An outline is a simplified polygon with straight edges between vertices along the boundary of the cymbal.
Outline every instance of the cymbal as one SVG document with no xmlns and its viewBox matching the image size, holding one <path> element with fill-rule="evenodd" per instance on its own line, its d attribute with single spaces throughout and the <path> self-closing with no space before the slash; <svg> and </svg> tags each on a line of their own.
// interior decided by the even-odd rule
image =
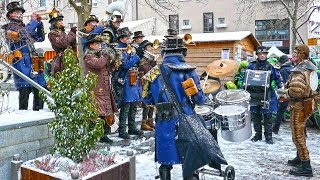
<svg viewBox="0 0 320 180">
<path fill-rule="evenodd" d="M 201 80 L 200 83 L 204 93 L 212 93 L 220 89 L 221 85 L 219 81 L 214 80 L 210 79 L 207 79 L 205 86 L 204 85 L 205 80 Z"/>
<path fill-rule="evenodd" d="M 233 60 L 218 60 L 209 64 L 206 69 L 206 73 L 213 77 L 221 77 L 219 78 L 225 77 L 230 75 L 234 75 L 237 70 L 238 70 L 239 64 L 237 61 Z"/>
</svg>

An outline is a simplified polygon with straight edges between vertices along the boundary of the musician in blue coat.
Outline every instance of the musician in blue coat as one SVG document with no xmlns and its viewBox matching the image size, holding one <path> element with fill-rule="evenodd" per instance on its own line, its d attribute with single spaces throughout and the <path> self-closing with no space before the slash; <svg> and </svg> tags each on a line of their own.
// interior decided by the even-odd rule
<svg viewBox="0 0 320 180">
<path fill-rule="evenodd" d="M 250 104 L 251 118 L 254 125 L 254 129 L 256 133 L 254 137 L 251 140 L 254 142 L 262 140 L 262 116 L 264 121 L 264 131 L 265 139 L 267 144 L 273 144 L 272 135 L 272 112 L 276 112 L 278 105 L 278 101 L 274 90 L 271 85 L 271 82 L 274 81 L 279 89 L 282 85 L 282 81 L 279 73 L 267 60 L 267 56 L 268 52 L 266 47 L 260 45 L 256 52 L 258 58 L 254 61 L 250 63 L 247 69 L 252 70 L 271 71 L 269 87 L 268 93 L 270 93 L 267 100 L 270 106 L 267 108 L 260 104 Z M 265 92 L 262 91 L 255 95 L 263 97 Z M 251 95 L 251 99 L 255 98 L 253 93 L 249 91 Z"/>
<path fill-rule="evenodd" d="M 44 76 L 43 69 L 37 72 L 33 70 L 31 55 L 37 55 L 32 40 L 39 42 L 44 41 L 44 34 L 43 25 L 40 16 L 35 13 L 31 15 L 31 21 L 26 25 L 22 22 L 23 14 L 25 11 L 18 1 L 12 1 L 7 6 L 8 11 L 6 15 L 10 22 L 2 27 L 6 32 L 6 39 L 8 44 L 11 51 L 14 51 L 14 57 L 12 61 L 13 67 L 45 88 L 46 88 L 46 82 Z M 28 110 L 28 103 L 29 95 L 32 91 L 34 93 L 33 110 L 38 111 L 39 109 L 43 109 L 43 102 L 39 96 L 39 90 L 35 88 L 28 82 L 24 80 L 15 74 L 14 75 L 14 80 L 17 90 L 19 90 L 19 110 Z"/>
<path fill-rule="evenodd" d="M 89 15 L 84 23 L 84 28 L 80 30 L 79 31 L 85 34 L 80 34 L 81 38 L 80 39 L 81 45 L 82 43 L 83 52 L 86 52 L 87 47 L 87 36 L 90 34 L 101 34 L 104 28 L 104 27 L 98 24 L 99 23 L 99 19 L 94 15 Z"/>
<path fill-rule="evenodd" d="M 143 89 L 143 97 L 148 104 L 155 104 L 157 108 L 155 135 L 156 161 L 162 165 L 159 167 L 160 179 L 165 180 L 170 180 L 171 178 L 170 170 L 172 169 L 174 164 L 180 164 L 181 160 L 177 148 L 175 141 L 176 132 L 176 128 L 178 121 L 177 115 L 174 115 L 174 111 L 168 98 L 164 92 L 164 82 L 159 78 L 160 72 L 160 68 L 162 65 L 167 76 L 168 82 L 171 87 L 173 92 L 177 98 L 185 114 L 190 115 L 195 113 L 194 108 L 195 104 L 202 105 L 205 101 L 205 96 L 201 88 L 198 75 L 196 74 L 195 67 L 186 64 L 184 57 L 185 57 L 187 49 L 183 45 L 183 40 L 174 36 L 166 36 L 165 45 L 162 50 L 163 59 L 163 63 L 154 67 L 144 76 L 145 82 Z M 186 88 L 182 87 L 182 82 L 190 81 L 193 80 L 192 87 Z M 186 179 L 194 179 L 193 175 Z"/>
<path fill-rule="evenodd" d="M 122 49 L 122 64 L 119 69 L 119 73 L 117 77 L 118 78 L 117 82 L 118 82 L 117 86 L 123 87 L 121 88 L 117 88 L 117 91 L 123 91 L 119 92 L 117 105 L 121 108 L 119 116 L 119 137 L 125 139 L 130 139 L 130 135 L 143 135 L 143 131 L 137 129 L 135 125 L 135 118 L 137 111 L 137 106 L 141 103 L 142 99 L 141 95 L 142 93 L 142 89 L 138 75 L 138 65 L 142 56 L 143 56 L 143 52 L 142 48 L 137 48 L 136 53 L 133 51 L 128 53 L 127 47 L 131 40 L 131 33 L 127 27 L 125 27 L 118 30 L 118 36 L 119 42 L 117 48 Z M 126 130 L 126 122 L 128 119 L 128 133 Z"/>
</svg>

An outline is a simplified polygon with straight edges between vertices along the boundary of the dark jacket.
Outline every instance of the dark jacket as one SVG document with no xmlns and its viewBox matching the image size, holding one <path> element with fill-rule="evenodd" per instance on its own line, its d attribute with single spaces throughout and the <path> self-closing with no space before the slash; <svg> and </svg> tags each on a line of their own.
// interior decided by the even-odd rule
<svg viewBox="0 0 320 180">
<path fill-rule="evenodd" d="M 283 83 L 286 83 L 288 81 L 289 77 L 290 74 L 292 69 L 293 69 L 293 65 L 292 62 L 287 62 L 283 64 L 282 64 L 280 68 L 280 73 L 283 80 Z"/>
</svg>

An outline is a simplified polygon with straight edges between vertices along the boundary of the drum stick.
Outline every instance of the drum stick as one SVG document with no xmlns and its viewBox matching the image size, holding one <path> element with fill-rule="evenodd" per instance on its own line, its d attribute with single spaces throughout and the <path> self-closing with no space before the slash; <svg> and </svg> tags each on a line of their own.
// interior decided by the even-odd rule
<svg viewBox="0 0 320 180">
<path fill-rule="evenodd" d="M 209 72 L 208 72 L 203 85 L 202 89 L 204 90 L 204 89 L 206 85 L 207 80 L 209 75 Z"/>
</svg>

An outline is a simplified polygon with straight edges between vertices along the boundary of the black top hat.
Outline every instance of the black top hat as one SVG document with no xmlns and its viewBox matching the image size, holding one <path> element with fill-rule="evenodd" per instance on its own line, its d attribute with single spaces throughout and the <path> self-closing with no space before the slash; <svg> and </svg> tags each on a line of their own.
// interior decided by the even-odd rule
<svg viewBox="0 0 320 180">
<path fill-rule="evenodd" d="M 171 28 L 167 29 L 167 34 L 169 34 L 163 37 L 170 37 L 177 36 L 177 31 L 174 29 L 169 29 Z"/>
<path fill-rule="evenodd" d="M 10 13 L 16 10 L 21 10 L 23 14 L 25 11 L 25 10 L 20 4 L 20 2 L 16 1 L 14 1 L 7 4 L 7 13 L 6 15 L 8 19 L 9 12 Z"/>
<path fill-rule="evenodd" d="M 149 45 L 153 46 L 153 43 L 149 42 L 151 41 L 145 40 L 142 42 L 141 41 L 140 47 L 144 48 L 142 49 L 147 48 L 145 47 Z"/>
<path fill-rule="evenodd" d="M 49 23 L 54 23 L 59 20 L 63 20 L 64 16 L 58 11 L 55 9 L 53 9 L 49 14 Z"/>
<path fill-rule="evenodd" d="M 95 16 L 97 15 L 89 15 L 84 23 L 84 26 L 86 26 L 89 22 L 94 21 L 96 21 L 98 24 L 99 21 L 97 17 Z"/>
<path fill-rule="evenodd" d="M 145 37 L 143 33 L 141 32 L 143 31 L 136 31 L 135 33 L 134 31 L 134 35 L 133 38 L 144 37 Z"/>
<path fill-rule="evenodd" d="M 95 42 L 103 42 L 103 41 L 102 37 L 98 34 L 91 34 L 87 36 L 87 45 L 88 45 Z"/>
<path fill-rule="evenodd" d="M 128 27 L 124 27 L 119 29 L 118 29 L 117 33 L 118 35 L 118 39 L 125 37 L 130 37 L 132 34 Z"/>
<path fill-rule="evenodd" d="M 183 38 L 180 38 L 176 36 L 167 36 L 162 46 L 162 50 L 165 51 L 171 51 L 173 52 L 185 50 L 187 49 L 184 45 Z"/>
<path fill-rule="evenodd" d="M 256 51 L 256 54 L 264 53 L 268 53 L 268 51 L 266 47 L 264 46 L 259 46 Z"/>
</svg>

